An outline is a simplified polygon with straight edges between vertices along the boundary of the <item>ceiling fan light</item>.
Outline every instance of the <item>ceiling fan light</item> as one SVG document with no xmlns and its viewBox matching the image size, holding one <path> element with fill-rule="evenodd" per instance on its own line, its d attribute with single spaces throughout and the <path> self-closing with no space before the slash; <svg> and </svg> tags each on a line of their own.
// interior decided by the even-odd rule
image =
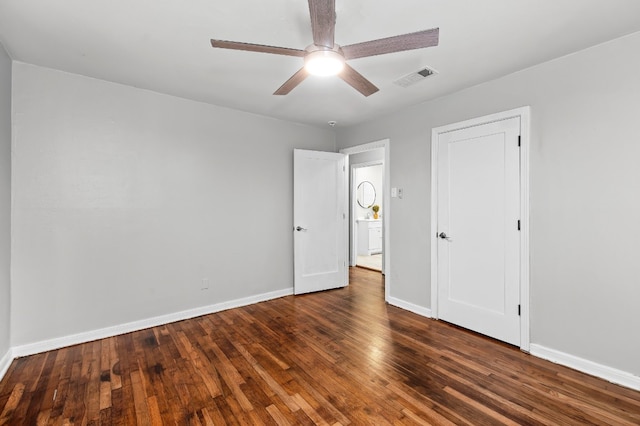
<svg viewBox="0 0 640 426">
<path fill-rule="evenodd" d="M 329 76 L 336 75 L 341 72 L 345 64 L 345 59 L 341 54 L 333 50 L 320 50 L 308 53 L 305 57 L 305 68 L 309 74 L 320 76 Z"/>
</svg>

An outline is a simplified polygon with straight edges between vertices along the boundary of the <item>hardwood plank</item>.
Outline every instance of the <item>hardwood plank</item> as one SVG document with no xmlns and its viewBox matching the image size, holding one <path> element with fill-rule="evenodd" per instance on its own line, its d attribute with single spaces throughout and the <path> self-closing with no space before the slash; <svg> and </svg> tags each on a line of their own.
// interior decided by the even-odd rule
<svg viewBox="0 0 640 426">
<path fill-rule="evenodd" d="M 151 425 L 158 425 L 162 424 L 162 418 L 156 395 L 147 398 L 147 404 L 149 408 L 149 419 Z"/>
<path fill-rule="evenodd" d="M 289 421 L 283 414 L 276 406 L 272 404 L 273 405 L 267 406 L 267 410 L 277 424 L 277 425 L 282 426 L 287 426 L 291 424 Z"/>
<path fill-rule="evenodd" d="M 109 371 L 110 373 L 109 380 L 111 384 L 111 389 L 113 390 L 120 389 L 122 385 L 119 371 L 119 361 L 118 352 L 116 349 L 116 337 L 112 337 L 107 339 L 109 343 L 108 345 L 109 349 Z"/>
<path fill-rule="evenodd" d="M 205 421 L 205 425 L 209 426 L 213 426 L 217 425 L 219 426 L 226 425 L 226 422 L 217 408 L 213 407 L 213 409 L 208 409 L 206 408 L 202 410 L 202 414 Z"/>
<path fill-rule="evenodd" d="M 124 425 L 131 424 L 136 424 L 136 411 L 134 401 L 134 394 L 131 373 L 139 368 L 135 354 L 134 340 L 143 338 L 144 333 L 130 333 L 124 335 L 118 336 L 117 341 L 119 363 L 118 364 L 118 370 L 121 381 L 121 386 L 117 395 L 119 398 L 118 404 L 111 404 L 116 410 L 112 411 L 112 417 L 118 419 L 119 423 Z"/>
<path fill-rule="evenodd" d="M 501 424 L 512 426 L 518 426 L 518 423 L 504 416 L 497 412 L 487 408 L 478 402 L 471 398 L 452 388 L 448 386 L 444 388 L 444 391 L 454 396 L 458 400 L 467 404 L 475 408 L 479 411 L 485 413 L 485 414 Z"/>
<path fill-rule="evenodd" d="M 59 351 L 66 351 L 66 357 L 60 357 L 60 361 L 64 364 L 60 366 L 60 375 L 49 383 L 54 389 L 53 393 L 51 397 L 52 401 L 51 411 L 49 414 L 49 424 L 61 424 L 61 418 L 66 401 L 66 397 L 69 390 L 71 374 L 75 359 L 79 356 L 81 356 L 80 347 L 79 345 L 68 348 L 64 348 Z"/>
<path fill-rule="evenodd" d="M 415 408 L 415 411 L 419 412 L 429 419 L 429 421 L 436 425 L 445 425 L 450 426 L 456 424 L 463 424 L 467 423 L 464 419 L 460 417 L 453 411 L 445 407 L 442 407 L 426 398 L 424 400 L 420 400 L 421 397 L 411 395 L 409 392 L 402 389 L 400 385 L 393 383 L 391 383 L 387 386 L 404 401 Z M 417 414 L 413 411 L 403 408 L 402 411 L 406 416 L 408 412 L 413 416 L 417 416 Z M 451 420 L 455 418 L 455 422 Z"/>
<path fill-rule="evenodd" d="M 439 425 L 517 424 L 538 425 L 640 425 L 640 393 L 531 356 L 518 349 L 443 322 L 430 320 L 384 303 L 384 280 L 379 273 L 352 267 L 349 287 L 301 296 L 290 296 L 15 360 L 0 384 L 0 424 L 107 424 L 116 425 L 151 424 L 234 425 L 256 424 L 297 425 L 346 425 L 350 424 Z"/>
<path fill-rule="evenodd" d="M 84 345 L 78 345 L 78 356 L 74 361 L 71 367 L 71 374 L 68 381 L 68 387 L 61 416 L 62 423 L 69 422 L 69 419 L 76 418 L 82 419 L 84 416 L 85 407 L 83 402 L 86 392 L 86 382 L 82 379 L 81 374 L 82 365 L 84 353 Z"/>
<path fill-rule="evenodd" d="M 278 395 L 283 402 L 289 407 L 290 411 L 295 412 L 300 408 L 295 399 L 286 392 L 280 385 L 253 357 L 242 345 L 234 344 L 239 351 L 247 360 L 272 391 L 274 394 Z"/>
<path fill-rule="evenodd" d="M 133 371 L 131 374 L 131 379 L 133 390 L 133 400 L 138 424 L 151 424 L 151 413 L 142 382 L 139 371 Z"/>
<path fill-rule="evenodd" d="M 316 425 L 329 426 L 329 423 L 323 419 L 313 407 L 299 394 L 294 394 L 293 398 L 296 402 L 298 406 L 302 408 L 302 409 Z"/>
<path fill-rule="evenodd" d="M 0 424 L 8 423 L 12 416 L 14 411 L 18 405 L 24 393 L 25 389 L 25 385 L 22 383 L 17 383 L 14 387 L 11 393 L 0 414 Z"/>
</svg>

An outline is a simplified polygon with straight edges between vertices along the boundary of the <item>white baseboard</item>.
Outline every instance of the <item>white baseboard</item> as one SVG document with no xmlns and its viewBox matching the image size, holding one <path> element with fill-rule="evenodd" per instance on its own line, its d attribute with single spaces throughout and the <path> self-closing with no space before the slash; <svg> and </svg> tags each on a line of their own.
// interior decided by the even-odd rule
<svg viewBox="0 0 640 426">
<path fill-rule="evenodd" d="M 610 367 L 572 355 L 536 344 L 530 344 L 530 353 L 535 356 L 545 359 L 552 362 L 566 366 L 574 369 L 635 390 L 640 390 L 640 377 L 627 372 Z"/>
<path fill-rule="evenodd" d="M 14 346 L 10 352 L 9 364 L 14 357 L 26 356 L 56 349 L 131 332 L 213 313 L 287 296 L 292 295 L 294 289 L 290 288 L 220 303 L 155 317 L 90 331 L 18 346 Z M 0 361 L 0 372 L 2 365 Z"/>
<path fill-rule="evenodd" d="M 0 381 L 2 380 L 8 369 L 14 357 L 11 348 L 9 348 L 5 355 L 0 358 Z"/>
<path fill-rule="evenodd" d="M 389 297 L 386 302 L 392 305 L 417 314 L 428 318 L 432 318 L 432 313 L 431 309 L 416 305 L 397 298 Z"/>
</svg>

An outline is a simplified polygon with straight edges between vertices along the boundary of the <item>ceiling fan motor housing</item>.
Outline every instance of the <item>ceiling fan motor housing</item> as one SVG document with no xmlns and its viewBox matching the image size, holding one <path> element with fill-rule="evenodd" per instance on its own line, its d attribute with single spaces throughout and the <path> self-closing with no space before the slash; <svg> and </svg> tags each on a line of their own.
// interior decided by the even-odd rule
<svg viewBox="0 0 640 426">
<path fill-rule="evenodd" d="M 345 59 L 343 54 L 339 46 L 336 43 L 332 49 L 311 45 L 305 49 L 305 54 L 304 58 L 305 68 L 310 74 L 318 76 L 329 76 L 336 75 L 344 69 Z"/>
</svg>

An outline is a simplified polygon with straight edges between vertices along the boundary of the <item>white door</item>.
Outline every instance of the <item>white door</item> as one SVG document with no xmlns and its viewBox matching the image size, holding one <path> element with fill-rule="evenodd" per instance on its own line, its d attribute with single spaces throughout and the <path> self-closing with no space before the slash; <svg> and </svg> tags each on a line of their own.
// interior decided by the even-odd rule
<svg viewBox="0 0 640 426">
<path fill-rule="evenodd" d="M 437 247 L 438 311 L 441 319 L 515 345 L 520 345 L 520 319 L 519 315 L 520 285 L 520 155 L 519 147 L 520 117 L 500 121 L 440 134 L 438 138 L 437 201 L 438 242 Z"/>
<path fill-rule="evenodd" d="M 348 252 L 348 201 L 346 171 L 346 155 L 338 153 L 309 151 L 295 149 L 294 155 L 294 293 L 299 294 L 330 289 L 348 285 L 348 270 L 347 266 Z"/>
</svg>

